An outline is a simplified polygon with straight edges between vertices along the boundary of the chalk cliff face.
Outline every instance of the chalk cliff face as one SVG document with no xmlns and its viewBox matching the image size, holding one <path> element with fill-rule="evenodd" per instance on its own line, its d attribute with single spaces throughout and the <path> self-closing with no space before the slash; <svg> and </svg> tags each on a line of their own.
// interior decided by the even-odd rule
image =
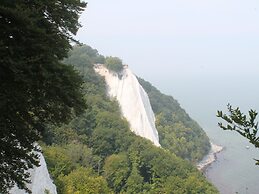
<svg viewBox="0 0 259 194">
<path fill-rule="evenodd" d="M 135 75 L 131 71 L 131 70 L 125 67 L 122 72 L 118 74 L 114 72 L 108 70 L 105 66 L 101 65 L 95 65 L 95 71 L 101 75 L 105 77 L 106 82 L 107 86 L 107 91 L 108 95 L 112 98 L 116 98 L 120 105 L 123 116 L 128 120 L 131 129 L 135 134 L 150 140 L 155 146 L 160 146 L 159 141 L 158 133 L 155 124 L 155 117 L 149 101 L 148 95 L 139 83 Z M 33 194 L 43 194 L 48 193 L 53 194 L 57 194 L 56 187 L 50 177 L 43 154 L 39 153 L 40 159 L 40 166 L 33 169 L 29 171 L 31 176 L 31 183 L 27 185 Z M 24 194 L 26 191 L 19 189 L 15 186 L 10 191 L 11 194 Z"/>
<path fill-rule="evenodd" d="M 28 186 L 28 187 L 32 192 L 32 194 L 43 194 L 47 193 L 52 194 L 57 194 L 56 187 L 53 183 L 48 172 L 48 171 L 45 160 L 42 154 L 40 153 L 39 152 L 40 160 L 40 166 L 33 169 L 29 171 L 31 176 L 31 184 L 26 185 Z M 16 186 L 10 190 L 10 193 L 13 194 L 24 194 L 25 192 L 24 190 L 18 189 Z"/>
<path fill-rule="evenodd" d="M 98 64 L 95 67 L 95 71 L 101 75 L 105 77 L 105 79 L 107 86 L 107 91 L 109 96 L 117 99 L 120 105 L 123 116 L 128 120 L 131 129 L 135 134 L 148 139 L 152 141 L 156 146 L 160 146 L 159 141 L 158 133 L 155 124 L 155 117 L 147 94 L 139 83 L 136 77 L 126 65 L 123 70 L 120 74 L 108 70 L 104 65 Z"/>
</svg>

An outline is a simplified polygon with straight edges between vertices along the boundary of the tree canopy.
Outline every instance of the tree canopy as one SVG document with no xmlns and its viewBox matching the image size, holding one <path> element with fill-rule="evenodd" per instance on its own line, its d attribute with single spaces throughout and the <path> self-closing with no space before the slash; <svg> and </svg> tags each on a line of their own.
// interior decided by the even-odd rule
<svg viewBox="0 0 259 194">
<path fill-rule="evenodd" d="M 105 60 L 105 64 L 109 70 L 111 70 L 118 73 L 119 72 L 121 72 L 123 68 L 123 64 L 121 59 L 117 57 L 116 57 L 108 56 L 110 57 L 106 57 Z"/>
<path fill-rule="evenodd" d="M 73 115 L 77 115 L 81 113 L 85 107 L 81 92 L 82 79 L 72 66 L 65 65 L 60 62 L 67 54 L 71 47 L 70 44 L 80 25 L 78 21 L 79 16 L 86 6 L 86 3 L 80 2 L 80 0 L 52 0 L 36 1 L 2 0 L 0 4 L 0 115 L 0 193 L 7 193 L 7 190 L 16 183 L 19 188 L 25 189 L 29 176 L 26 170 L 38 164 L 37 155 L 33 151 L 37 150 L 35 142 L 40 138 L 40 134 L 44 129 L 47 124 L 59 124 L 69 121 Z"/>
</svg>

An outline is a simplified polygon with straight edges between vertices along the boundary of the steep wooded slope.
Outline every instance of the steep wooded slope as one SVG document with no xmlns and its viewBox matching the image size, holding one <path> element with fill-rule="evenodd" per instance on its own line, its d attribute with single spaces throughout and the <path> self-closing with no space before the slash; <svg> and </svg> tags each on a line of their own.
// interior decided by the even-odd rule
<svg viewBox="0 0 259 194">
<path fill-rule="evenodd" d="M 85 113 L 79 117 L 76 117 L 70 124 L 62 126 L 58 128 L 50 126 L 43 139 L 45 143 L 43 146 L 44 155 L 50 172 L 55 181 L 59 193 L 155 193 L 219 193 L 191 163 L 178 157 L 167 150 L 156 147 L 150 141 L 138 136 L 131 132 L 128 122 L 122 118 L 121 110 L 117 101 L 110 99 L 107 95 L 107 89 L 105 81 L 102 77 L 95 73 L 93 68 L 96 63 L 105 63 L 105 58 L 97 53 L 97 51 L 87 46 L 82 47 L 75 47 L 70 56 L 65 62 L 69 64 L 73 64 L 83 76 L 85 81 L 84 87 L 85 99 L 87 105 L 87 109 Z"/>
<path fill-rule="evenodd" d="M 193 162 L 196 162 L 202 159 L 204 155 L 208 153 L 210 149 L 210 144 L 209 139 L 206 134 L 198 124 L 182 109 L 177 101 L 171 96 L 163 94 L 157 89 L 148 82 L 140 78 L 139 79 L 140 83 L 148 94 L 153 110 L 156 116 L 156 125 L 158 130 L 160 141 L 161 146 L 169 150 L 174 153 L 178 156 L 182 158 L 187 159 Z"/>
</svg>

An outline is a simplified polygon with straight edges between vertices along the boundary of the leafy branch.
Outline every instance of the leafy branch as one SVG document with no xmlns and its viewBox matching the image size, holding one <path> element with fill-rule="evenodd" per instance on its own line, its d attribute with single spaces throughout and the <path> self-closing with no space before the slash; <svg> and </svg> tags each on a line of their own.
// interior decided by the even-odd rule
<svg viewBox="0 0 259 194">
<path fill-rule="evenodd" d="M 227 124 L 224 124 L 221 122 L 218 123 L 219 127 L 223 129 L 224 130 L 229 130 L 238 132 L 239 134 L 248 139 L 250 143 L 254 145 L 257 148 L 259 148 L 259 142 L 258 127 L 258 123 L 256 120 L 256 118 L 258 114 L 256 111 L 251 109 L 248 113 L 248 115 L 246 115 L 240 111 L 239 107 L 235 108 L 233 108 L 229 103 L 227 106 L 229 115 L 225 114 L 221 111 L 217 111 L 217 117 L 218 117 L 224 120 Z M 259 160 L 256 160 L 256 165 L 259 165 Z"/>
</svg>

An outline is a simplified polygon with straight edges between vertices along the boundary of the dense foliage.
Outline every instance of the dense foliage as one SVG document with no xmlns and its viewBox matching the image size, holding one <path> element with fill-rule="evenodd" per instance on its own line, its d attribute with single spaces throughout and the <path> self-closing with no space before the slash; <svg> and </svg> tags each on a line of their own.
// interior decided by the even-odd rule
<svg viewBox="0 0 259 194">
<path fill-rule="evenodd" d="M 180 106 L 178 102 L 172 97 L 163 94 L 148 82 L 144 80 L 139 78 L 140 83 L 148 94 L 151 104 L 153 110 L 156 116 L 156 125 L 158 130 L 160 142 L 161 146 L 169 150 L 173 153 L 182 158 L 187 159 L 193 162 L 196 162 L 202 159 L 204 155 L 208 153 L 210 149 L 210 145 L 208 137 L 198 124 L 193 120 L 189 116 Z"/>
<path fill-rule="evenodd" d="M 221 122 L 218 123 L 219 127 L 223 129 L 224 130 L 236 131 L 237 132 L 244 137 L 248 139 L 250 143 L 254 145 L 257 148 L 259 148 L 259 142 L 258 127 L 258 123 L 256 120 L 256 118 L 258 114 L 255 110 L 250 110 L 248 116 L 241 112 L 239 108 L 234 108 L 229 104 L 227 105 L 228 109 L 229 115 L 225 114 L 221 111 L 218 111 L 217 116 L 218 117 L 224 120 L 225 122 L 224 124 Z M 256 165 L 259 165 L 259 160 L 256 160 Z"/>
<path fill-rule="evenodd" d="M 68 121 L 72 116 L 81 112 L 84 108 L 84 103 L 81 92 L 82 79 L 74 70 L 72 66 L 65 65 L 60 62 L 66 55 L 71 47 L 70 44 L 79 27 L 78 18 L 86 5 L 78 0 L 51 0 L 37 1 L 1 0 L 0 7 L 0 118 L 0 193 L 7 193 L 8 188 L 16 183 L 19 188 L 26 188 L 25 184 L 29 179 L 27 170 L 33 166 L 38 164 L 37 156 L 33 150 L 37 150 L 36 146 L 33 142 L 37 141 L 46 124 L 59 124 Z"/>
<path fill-rule="evenodd" d="M 94 73 L 93 67 L 94 63 L 99 63 L 104 60 L 103 56 L 99 55 L 97 51 L 87 46 L 75 47 L 71 53 L 69 58 L 65 60 L 66 63 L 73 64 L 84 77 L 85 82 L 84 87 L 85 100 L 88 108 L 84 114 L 76 118 L 69 124 L 58 128 L 50 126 L 44 135 L 43 139 L 45 143 L 43 146 L 44 154 L 50 172 L 57 186 L 59 193 L 120 193 L 184 193 L 218 193 L 216 189 L 210 184 L 200 172 L 187 161 L 180 158 L 166 150 L 154 146 L 150 141 L 135 135 L 129 129 L 127 121 L 121 118 L 120 109 L 118 103 L 109 99 L 106 95 L 106 87 L 103 78 Z"/>
<path fill-rule="evenodd" d="M 117 57 L 116 57 L 108 56 L 110 57 L 106 57 L 105 60 L 105 64 L 108 69 L 118 73 L 122 71 L 123 69 L 123 64 L 121 59 Z"/>
</svg>

